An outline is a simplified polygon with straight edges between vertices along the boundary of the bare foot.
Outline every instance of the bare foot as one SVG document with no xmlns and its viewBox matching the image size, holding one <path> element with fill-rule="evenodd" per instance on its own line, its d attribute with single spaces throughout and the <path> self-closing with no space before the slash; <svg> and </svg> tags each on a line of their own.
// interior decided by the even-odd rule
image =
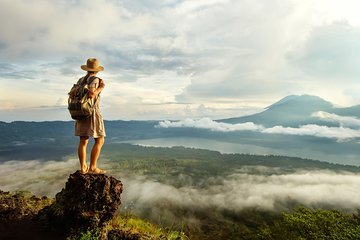
<svg viewBox="0 0 360 240">
<path fill-rule="evenodd" d="M 105 174 L 106 172 L 107 171 L 97 168 L 93 169 L 95 170 L 90 170 L 89 168 L 88 173 L 91 174 L 96 174 L 94 175 L 99 174 Z"/>
<path fill-rule="evenodd" d="M 81 174 L 86 174 L 89 170 L 89 166 L 85 165 L 83 166 L 82 166 L 81 170 Z"/>
</svg>

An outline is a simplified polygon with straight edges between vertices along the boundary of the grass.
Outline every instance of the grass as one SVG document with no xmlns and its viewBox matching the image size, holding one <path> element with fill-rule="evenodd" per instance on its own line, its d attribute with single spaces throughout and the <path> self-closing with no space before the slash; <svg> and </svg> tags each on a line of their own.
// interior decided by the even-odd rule
<svg viewBox="0 0 360 240">
<path fill-rule="evenodd" d="M 111 220 L 101 229 L 99 228 L 82 232 L 71 236 L 66 240 L 91 240 L 104 239 L 113 240 L 117 239 L 132 240 L 190 240 L 183 232 L 175 231 L 166 228 L 162 228 L 152 223 L 145 220 L 139 218 L 131 214 L 127 213 L 125 214 L 121 214 L 116 216 Z"/>
<path fill-rule="evenodd" d="M 182 232 L 174 231 L 170 229 L 160 227 L 156 225 L 144 220 L 137 217 L 131 214 L 125 213 L 127 214 L 121 214 L 116 216 L 109 222 L 105 228 L 108 232 L 112 230 L 121 230 L 124 235 L 130 239 L 137 239 L 133 236 L 138 236 L 138 239 L 155 240 L 185 240 L 190 239 Z"/>
</svg>

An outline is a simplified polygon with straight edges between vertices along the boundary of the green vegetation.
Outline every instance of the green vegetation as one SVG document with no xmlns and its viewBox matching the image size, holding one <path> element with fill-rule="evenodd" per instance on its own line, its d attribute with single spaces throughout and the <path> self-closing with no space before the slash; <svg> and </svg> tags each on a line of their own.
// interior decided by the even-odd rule
<svg viewBox="0 0 360 240">
<path fill-rule="evenodd" d="M 96 229 L 76 234 L 71 238 L 77 240 L 98 239 L 106 234 L 111 239 L 192 239 L 196 240 L 229 239 L 268 239 L 360 239 L 359 234 L 360 213 L 351 215 L 336 209 L 330 209 L 326 210 L 305 208 L 295 208 L 301 203 L 293 199 L 285 199 L 278 211 L 263 210 L 258 208 L 225 209 L 209 204 L 183 205 L 161 199 L 157 202 L 147 203 L 141 206 L 135 205 L 134 210 L 127 213 L 122 213 L 106 225 L 104 229 Z M 111 174 L 116 174 L 121 178 L 127 179 L 141 177 L 144 181 L 149 180 L 169 185 L 175 189 L 187 188 L 195 191 L 206 192 L 209 186 L 221 185 L 223 180 L 234 174 L 241 174 L 255 176 L 269 176 L 284 175 L 304 171 L 325 170 L 333 172 L 347 172 L 360 173 L 360 167 L 340 165 L 306 159 L 282 156 L 269 156 L 245 154 L 224 154 L 214 151 L 202 150 L 179 147 L 165 148 L 143 147 L 127 144 L 114 143 L 110 141 L 104 147 L 99 164 L 104 164 Z M 12 154 L 16 153 L 18 157 L 25 156 L 38 159 L 40 152 L 44 159 L 54 159 L 58 149 L 59 156 L 65 157 L 67 151 L 75 155 L 76 141 L 67 142 L 57 138 L 51 146 L 45 145 L 49 140 L 37 140 L 33 143 L 21 146 L 4 146 L 0 151 L 3 159 L 13 159 Z M 44 199 L 40 201 L 27 192 L 20 192 L 16 194 L 8 194 L 6 202 L 3 194 L 0 199 L 1 206 L 14 206 L 6 209 L 18 209 L 22 216 L 34 214 L 43 207 L 51 203 L 51 199 Z M 123 207 L 130 203 L 124 201 Z M 321 206 L 331 208 L 334 206 Z"/>
<path fill-rule="evenodd" d="M 85 231 L 78 234 L 74 236 L 68 237 L 68 239 L 66 240 L 96 240 L 100 239 L 101 235 L 101 233 L 100 229 L 97 228 L 97 229 Z"/>
<path fill-rule="evenodd" d="M 133 215 L 127 214 L 121 214 L 116 216 L 101 228 L 97 228 L 92 230 L 86 230 L 82 232 L 78 233 L 74 233 L 66 240 L 96 240 L 101 239 L 116 240 L 120 239 L 129 240 L 188 240 L 189 238 L 182 232 L 160 227 L 148 221 L 139 218 Z"/>
<path fill-rule="evenodd" d="M 322 170 L 360 172 L 359 167 L 336 164 L 312 160 L 286 156 L 239 154 L 222 154 L 216 151 L 203 150 L 180 147 L 163 148 L 151 147 L 144 147 L 127 144 L 110 144 L 104 145 L 103 157 L 111 160 L 110 164 L 113 171 L 123 173 L 127 175 L 145 175 L 152 178 L 157 181 L 165 182 L 180 188 L 178 180 L 174 181 L 174 177 L 184 174 L 192 178 L 195 182 L 215 176 L 222 177 L 235 173 L 247 166 L 247 173 L 267 175 L 292 173 L 301 170 Z M 268 167 L 267 172 L 263 172 L 264 168 L 260 169 L 257 166 Z"/>
<path fill-rule="evenodd" d="M 197 240 L 219 239 L 246 240 L 254 239 L 263 240 L 286 240 L 290 239 L 297 240 L 309 239 L 326 240 L 330 239 L 337 240 L 349 240 L 360 239 L 360 210 L 353 214 L 347 214 L 335 209 L 328 210 L 299 207 L 290 212 L 277 213 L 270 211 L 262 211 L 255 209 L 246 209 L 236 212 L 206 208 L 195 209 L 191 212 L 192 217 L 196 217 L 199 221 L 187 226 L 181 224 L 170 227 L 161 227 L 127 212 L 116 216 L 102 228 L 85 231 L 66 238 L 70 240 L 124 239 L 163 240 L 186 240 L 190 239 Z M 32 219 L 40 210 L 54 201 L 45 197 L 39 198 L 26 191 L 16 192 L 17 193 L 0 192 L 0 224 L 10 224 L 12 220 L 16 224 L 15 233 L 8 232 L 8 236 L 17 236 L 18 230 L 24 224 L 30 223 L 23 218 Z M 183 215 L 184 219 L 190 216 L 187 210 L 174 206 L 179 215 Z M 39 228 L 31 221 L 31 229 Z M 27 232 L 28 236 L 31 237 L 31 232 Z M 173 230 L 180 228 L 181 232 Z"/>
<path fill-rule="evenodd" d="M 117 216 L 110 221 L 105 228 L 108 232 L 116 231 L 121 230 L 121 234 L 130 239 L 135 236 L 140 236 L 139 240 L 140 239 L 155 239 L 162 240 L 160 239 L 169 240 L 183 240 L 188 239 L 186 235 L 182 232 L 173 230 L 168 228 L 162 228 L 142 219 L 130 214 L 122 214 Z"/>
<path fill-rule="evenodd" d="M 313 210 L 302 206 L 291 213 L 283 213 L 281 219 L 276 220 L 272 226 L 267 226 L 262 228 L 258 236 L 259 239 L 270 240 L 285 240 L 289 239 L 298 240 L 306 239 L 329 240 L 329 239 L 336 240 L 342 240 L 347 239 L 349 240 L 360 239 L 360 211 L 358 210 L 357 214 L 352 215 L 343 213 L 338 210 L 325 210 L 321 209 Z"/>
<path fill-rule="evenodd" d="M 232 174 L 241 173 L 257 176 L 261 175 L 271 176 L 289 174 L 304 171 L 327 170 L 333 172 L 360 172 L 359 167 L 341 165 L 305 159 L 282 156 L 267 156 L 244 154 L 221 154 L 220 152 L 179 147 L 165 148 L 143 147 L 126 144 L 106 144 L 103 157 L 109 160 L 112 171 L 127 177 L 146 176 L 147 179 L 173 186 L 178 189 L 188 187 L 202 191 L 211 185 L 222 184 L 223 179 Z M 294 222 L 285 223 L 285 216 L 293 216 L 299 211 L 297 210 L 292 214 L 292 210 L 301 204 L 294 199 L 290 199 L 283 203 L 284 216 L 281 212 L 263 210 L 255 208 L 246 208 L 237 211 L 199 205 L 195 206 L 180 206 L 166 200 L 158 202 L 142 209 L 140 216 L 151 219 L 161 226 L 183 231 L 192 239 L 198 240 L 217 239 L 278 239 L 282 232 L 289 232 L 289 236 L 300 237 L 295 239 L 301 239 L 301 233 L 290 233 L 298 224 Z M 158 220 L 153 217 L 153 209 L 161 209 L 157 212 L 162 218 Z M 337 210 L 321 210 L 325 212 L 337 211 L 341 216 L 349 216 Z M 320 234 L 325 229 L 315 229 L 316 234 Z M 356 231 L 355 225 L 348 225 L 349 229 Z M 343 222 L 347 225 L 349 218 L 344 217 Z M 329 221 L 330 226 L 337 223 Z"/>
<path fill-rule="evenodd" d="M 210 208 L 204 208 L 192 209 L 190 214 L 189 209 L 174 208 L 183 219 L 184 223 L 187 221 L 193 221 L 189 224 L 171 225 L 173 229 L 182 229 L 190 239 L 195 240 L 229 239 L 236 240 L 300 240 L 309 239 L 326 240 L 330 239 L 337 240 L 351 240 L 360 239 L 360 210 L 356 213 L 352 214 L 348 214 L 335 209 L 323 210 L 325 209 L 314 209 L 303 207 L 296 208 L 292 211 L 281 212 L 266 211 L 252 208 L 244 209 L 240 211 L 229 211 Z"/>
</svg>

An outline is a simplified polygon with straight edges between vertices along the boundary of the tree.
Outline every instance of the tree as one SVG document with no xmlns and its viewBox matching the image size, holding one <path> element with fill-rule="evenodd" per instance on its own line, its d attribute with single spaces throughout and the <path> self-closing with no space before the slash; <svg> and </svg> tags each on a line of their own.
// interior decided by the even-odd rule
<svg viewBox="0 0 360 240">
<path fill-rule="evenodd" d="M 327 240 L 360 239 L 360 224 L 356 219 L 356 215 L 345 214 L 338 210 L 321 210 L 323 209 L 313 210 L 305 207 L 301 207 L 290 213 L 284 213 L 281 219 L 277 221 L 271 226 L 264 226 L 260 231 L 258 235 L 259 239 L 280 239 L 278 240 L 287 239 L 301 240 L 306 239 Z"/>
</svg>

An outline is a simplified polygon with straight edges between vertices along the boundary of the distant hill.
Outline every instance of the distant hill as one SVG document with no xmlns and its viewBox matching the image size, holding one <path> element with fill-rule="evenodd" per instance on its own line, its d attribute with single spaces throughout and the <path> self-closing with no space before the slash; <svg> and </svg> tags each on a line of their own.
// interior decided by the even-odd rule
<svg viewBox="0 0 360 240">
<path fill-rule="evenodd" d="M 343 116 L 351 116 L 360 117 L 360 105 L 344 108 L 337 108 L 333 106 L 333 104 L 319 97 L 310 95 L 290 95 L 267 107 L 265 111 L 249 116 L 218 120 L 222 122 L 234 124 L 238 123 L 251 122 L 258 124 L 261 124 L 266 127 L 270 127 L 278 125 L 289 127 L 296 127 L 300 125 L 311 124 L 315 124 L 329 126 L 336 126 L 336 124 L 324 121 L 318 118 L 310 116 L 315 112 L 322 111 Z"/>
<path fill-rule="evenodd" d="M 330 162 L 359 165 L 360 150 L 359 145 L 359 138 L 351 138 L 341 141 L 333 137 L 325 137 L 308 134 L 298 135 L 271 133 L 264 133 L 260 131 L 232 131 L 226 132 L 213 130 L 202 126 L 186 127 L 175 127 L 165 128 L 157 127 L 160 121 L 105 121 L 107 137 L 105 142 L 113 143 L 136 140 L 157 139 L 168 139 L 191 138 L 199 142 L 203 139 L 217 141 L 206 149 L 219 150 L 214 144 L 219 146 L 223 143 L 240 144 L 239 146 L 230 146 L 232 152 L 240 153 L 269 154 L 276 154 L 317 159 Z M 74 136 L 74 121 L 63 122 L 59 121 L 47 122 L 26 122 L 18 121 L 9 123 L 0 122 L 0 131 L 2 135 L 0 142 L 0 161 L 7 160 L 45 158 L 51 153 L 53 158 L 74 152 L 79 138 Z M 340 123 L 333 121 L 326 121 L 318 117 L 313 117 L 313 113 L 320 111 L 340 116 L 352 116 L 360 119 L 360 105 L 344 108 L 334 107 L 333 104 L 317 96 L 305 95 L 290 95 L 269 106 L 262 112 L 248 116 L 218 120 L 216 121 L 233 124 L 251 122 L 269 128 L 276 126 L 283 128 L 289 127 L 298 128 L 302 125 L 315 124 L 318 129 L 324 126 L 333 127 L 339 127 Z M 358 132 L 358 123 L 350 131 Z M 181 143 L 174 143 L 182 146 Z"/>
</svg>

